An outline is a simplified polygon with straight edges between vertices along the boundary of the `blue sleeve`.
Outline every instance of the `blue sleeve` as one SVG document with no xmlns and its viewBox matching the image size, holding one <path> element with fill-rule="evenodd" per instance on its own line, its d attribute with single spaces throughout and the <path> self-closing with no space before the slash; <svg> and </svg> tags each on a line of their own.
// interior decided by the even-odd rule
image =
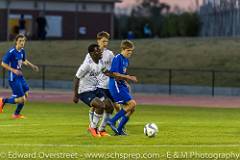
<svg viewBox="0 0 240 160">
<path fill-rule="evenodd" d="M 110 71 L 112 72 L 116 72 L 120 73 L 121 67 L 121 60 L 119 56 L 115 57 L 113 58 L 115 59 L 113 59 Z"/>
<path fill-rule="evenodd" d="M 9 64 L 11 59 L 11 54 L 12 53 L 8 52 L 3 56 L 2 60 L 4 63 Z"/>
</svg>

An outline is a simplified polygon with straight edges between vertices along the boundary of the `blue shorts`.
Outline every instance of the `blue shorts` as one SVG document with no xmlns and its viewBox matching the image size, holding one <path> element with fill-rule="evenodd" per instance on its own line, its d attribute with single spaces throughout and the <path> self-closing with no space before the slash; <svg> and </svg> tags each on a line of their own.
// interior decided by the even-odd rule
<svg viewBox="0 0 240 160">
<path fill-rule="evenodd" d="M 115 102 L 119 104 L 125 104 L 131 100 L 132 100 L 132 96 L 130 95 L 128 87 L 116 85 L 112 85 L 114 86 L 111 86 L 109 90 L 111 94 L 112 98 L 113 96 L 114 102 Z"/>
<path fill-rule="evenodd" d="M 102 97 L 106 98 L 104 93 L 101 89 L 97 89 L 97 90 L 86 92 L 82 92 L 84 93 L 79 94 L 79 99 L 89 106 L 90 108 L 91 106 L 90 104 L 93 99 L 97 97 L 100 98 L 104 98 Z"/>
<path fill-rule="evenodd" d="M 13 81 L 9 81 L 9 84 L 12 90 L 14 96 L 19 97 L 23 97 L 28 90 L 29 92 L 29 87 L 26 81 L 23 76 L 19 76 L 21 77 L 16 77 Z"/>
</svg>

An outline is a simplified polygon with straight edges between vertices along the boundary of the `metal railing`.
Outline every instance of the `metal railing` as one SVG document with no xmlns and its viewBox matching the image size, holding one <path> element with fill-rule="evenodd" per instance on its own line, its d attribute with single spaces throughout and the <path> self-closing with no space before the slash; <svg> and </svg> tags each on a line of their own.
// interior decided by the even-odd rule
<svg viewBox="0 0 240 160">
<path fill-rule="evenodd" d="M 128 72 L 133 75 L 137 76 L 139 80 L 139 84 L 146 84 L 163 85 L 168 87 L 168 93 L 170 96 L 173 92 L 173 86 L 179 85 L 192 86 L 204 86 L 211 87 L 211 95 L 214 96 L 216 87 L 225 87 L 240 88 L 240 83 L 237 82 L 240 81 L 240 71 L 233 71 L 215 70 L 193 69 L 172 69 L 150 68 L 129 68 Z M 77 70 L 79 66 L 73 66 L 51 65 L 39 65 L 41 70 L 37 73 L 33 72 L 29 69 L 24 68 L 24 75 L 27 80 L 31 80 L 33 85 L 32 88 L 40 88 L 44 91 L 50 85 L 57 88 L 59 84 L 66 85 L 61 82 L 68 82 L 68 88 L 72 88 L 72 81 Z M 1 80 L 3 88 L 7 87 L 7 72 L 2 68 L 0 68 L 1 74 Z"/>
</svg>

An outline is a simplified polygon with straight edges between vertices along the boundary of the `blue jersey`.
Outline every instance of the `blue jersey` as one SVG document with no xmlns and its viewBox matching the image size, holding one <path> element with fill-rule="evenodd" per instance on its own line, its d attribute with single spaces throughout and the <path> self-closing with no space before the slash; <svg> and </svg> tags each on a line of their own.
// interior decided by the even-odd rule
<svg viewBox="0 0 240 160">
<path fill-rule="evenodd" d="M 109 84 L 109 90 L 113 99 L 114 99 L 114 102 L 121 104 L 125 104 L 131 100 L 132 98 L 131 93 L 130 95 L 129 90 L 124 80 L 117 80 L 114 78 L 110 77 Z M 110 71 L 112 72 L 116 72 L 122 74 L 127 74 L 127 68 L 129 64 L 129 63 L 128 59 L 123 56 L 122 54 L 119 54 L 115 56 L 112 62 L 111 68 Z"/>
<path fill-rule="evenodd" d="M 2 61 L 7 64 L 11 67 L 15 69 L 21 70 L 21 67 L 24 60 L 25 62 L 26 57 L 24 49 L 21 49 L 19 52 L 15 47 L 13 48 L 12 48 L 3 56 Z M 17 75 L 10 71 L 9 72 L 9 81 L 13 81 L 17 76 Z"/>
<path fill-rule="evenodd" d="M 125 74 L 126 76 L 127 72 L 127 68 L 129 64 L 129 60 L 126 58 L 121 54 L 118 54 L 113 58 L 111 67 L 110 71 L 112 72 L 116 72 L 121 74 Z M 127 87 L 124 80 L 118 80 L 117 83 L 120 87 L 121 86 Z M 115 78 L 110 77 L 110 82 L 108 83 L 115 83 Z"/>
</svg>

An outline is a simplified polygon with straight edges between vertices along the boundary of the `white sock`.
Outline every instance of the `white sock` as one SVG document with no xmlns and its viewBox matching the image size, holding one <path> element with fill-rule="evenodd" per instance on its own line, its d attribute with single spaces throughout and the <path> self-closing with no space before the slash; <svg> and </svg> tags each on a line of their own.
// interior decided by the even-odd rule
<svg viewBox="0 0 240 160">
<path fill-rule="evenodd" d="M 103 117 L 101 123 L 99 127 L 99 131 L 101 131 L 105 130 L 105 128 L 107 124 L 107 120 L 111 119 L 110 118 L 111 113 L 110 115 L 110 113 L 106 113 L 104 110 Z"/>
<path fill-rule="evenodd" d="M 91 123 L 91 128 L 97 128 L 98 123 L 100 119 L 102 116 L 103 115 L 100 115 L 94 112 L 92 124 Z"/>
<path fill-rule="evenodd" d="M 89 111 L 89 118 L 90 126 L 91 126 L 93 122 L 93 118 L 94 112 L 90 110 Z"/>
</svg>

